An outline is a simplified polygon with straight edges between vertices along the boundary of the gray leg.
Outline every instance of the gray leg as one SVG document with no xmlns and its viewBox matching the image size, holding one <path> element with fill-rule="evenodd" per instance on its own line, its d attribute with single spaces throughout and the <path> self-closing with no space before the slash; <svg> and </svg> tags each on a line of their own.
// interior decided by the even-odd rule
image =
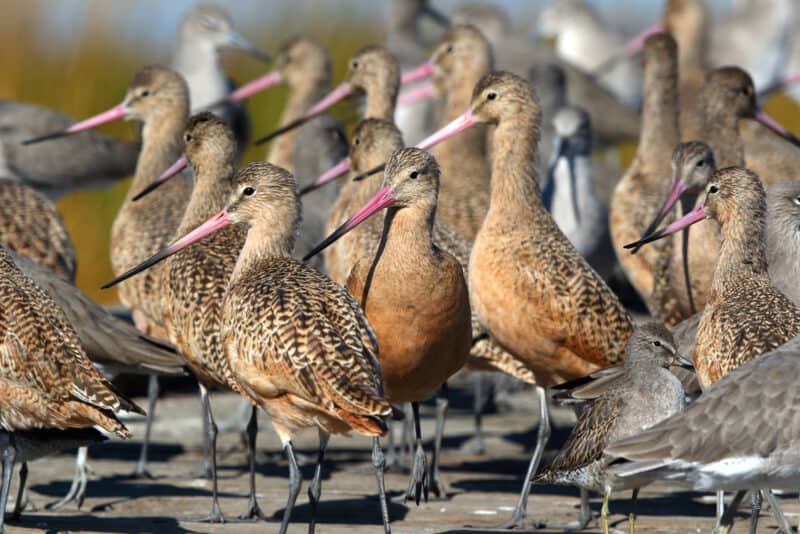
<svg viewBox="0 0 800 534">
<path fill-rule="evenodd" d="M 577 530 L 585 530 L 592 518 L 588 492 L 586 489 L 580 488 L 580 513 L 577 525 Z"/>
<path fill-rule="evenodd" d="M 385 534 L 390 534 L 391 530 L 385 488 L 384 475 L 385 459 L 380 444 L 379 436 L 373 437 L 373 444 L 372 459 L 375 471 L 378 487 L 381 513 Z"/>
<path fill-rule="evenodd" d="M 472 372 L 474 402 L 473 403 L 473 413 L 475 430 L 472 438 L 463 444 L 462 449 L 465 452 L 482 455 L 486 452 L 483 436 L 482 423 L 482 419 L 484 408 L 483 392 L 484 386 L 484 373 L 480 371 Z"/>
<path fill-rule="evenodd" d="M 158 376 L 154 373 L 149 375 L 148 386 L 148 407 L 147 411 L 145 432 L 138 462 L 132 475 L 132 478 L 145 478 L 152 479 L 154 478 L 147 468 L 148 454 L 148 448 L 150 441 L 153 420 L 155 412 L 155 408 L 159 392 Z"/>
<path fill-rule="evenodd" d="M 717 523 L 720 523 L 725 510 L 724 496 L 725 494 L 724 490 L 721 490 L 716 493 L 716 515 Z"/>
<path fill-rule="evenodd" d="M 750 534 L 757 534 L 757 528 L 762 502 L 762 498 L 761 491 L 757 490 L 753 490 L 751 494 L 751 508 L 750 531 L 749 529 Z"/>
<path fill-rule="evenodd" d="M 388 442 L 387 452 L 385 460 L 385 466 L 389 467 L 402 465 L 400 458 L 402 454 L 396 446 L 396 442 L 395 437 L 397 424 L 391 420 L 389 423 Z M 405 424 L 404 420 L 401 424 Z"/>
<path fill-rule="evenodd" d="M 420 417 L 419 416 L 419 403 L 412 402 L 413 417 L 415 429 L 416 440 L 416 444 L 409 487 L 404 497 L 404 502 L 413 499 L 418 506 L 423 496 L 426 503 L 428 500 L 427 461 L 422 442 Z"/>
<path fill-rule="evenodd" d="M 3 512 L 0 516 L 0 533 L 4 533 L 4 519 L 10 487 L 14 464 L 16 457 L 16 450 L 13 437 L 5 433 L 4 446 L 2 453 L 3 479 L 2 488 L 0 494 L 0 508 Z"/>
<path fill-rule="evenodd" d="M 284 447 L 289 465 L 289 495 L 287 505 L 285 509 L 280 529 L 278 534 L 286 534 L 293 509 L 297 498 L 301 488 L 301 480 L 300 473 L 291 441 L 287 441 Z"/>
<path fill-rule="evenodd" d="M 212 468 L 212 448 L 209 437 L 211 433 L 209 426 L 209 417 L 206 408 L 206 399 L 204 395 L 204 387 L 198 382 L 201 400 L 201 408 L 202 412 L 201 416 L 204 459 L 202 465 L 200 472 L 196 473 L 193 477 L 200 478 L 213 479 Z"/>
<path fill-rule="evenodd" d="M 436 427 L 434 445 L 434 450 L 431 465 L 431 473 L 429 485 L 434 494 L 438 497 L 443 498 L 447 498 L 447 489 L 446 485 L 441 478 L 439 473 L 441 449 L 444 431 L 445 420 L 449 403 L 449 393 L 446 382 L 441 387 L 436 400 Z"/>
<path fill-rule="evenodd" d="M 771 508 L 773 515 L 778 523 L 780 530 L 785 534 L 791 534 L 793 531 L 791 526 L 782 511 L 778 501 L 771 490 L 765 490 L 764 494 Z"/>
<path fill-rule="evenodd" d="M 266 520 L 267 518 L 260 509 L 256 497 L 255 471 L 256 441 L 258 429 L 258 413 L 257 408 L 254 404 L 251 408 L 251 413 L 246 427 L 248 450 L 250 486 L 250 492 L 247 510 L 238 517 L 243 520 L 253 519 L 259 519 Z"/>
<path fill-rule="evenodd" d="M 19 519 L 23 508 L 24 508 L 25 490 L 28 472 L 27 462 L 23 462 L 20 468 L 19 475 L 19 486 L 11 518 L 15 520 Z"/>
<path fill-rule="evenodd" d="M 317 509 L 321 493 L 321 473 L 323 465 L 325 453 L 329 439 L 329 434 L 321 429 L 319 429 L 319 438 L 318 459 L 313 479 L 308 490 L 309 501 L 311 510 L 311 518 L 308 529 L 309 534 L 313 534 L 315 530 Z"/>
<path fill-rule="evenodd" d="M 535 388 L 540 406 L 540 422 L 539 426 L 536 446 L 528 468 L 521 493 L 516 507 L 510 520 L 500 526 L 499 528 L 513 529 L 522 526 L 526 517 L 526 508 L 532 480 L 536 473 L 547 442 L 550 436 L 550 428 L 549 413 L 545 389 L 538 385 Z"/>
<path fill-rule="evenodd" d="M 718 521 L 712 532 L 715 534 L 728 534 L 732 527 L 735 515 L 739 507 L 747 492 L 746 490 L 739 490 L 734 496 L 726 511 Z"/>
<path fill-rule="evenodd" d="M 404 403 L 404 408 L 405 416 L 402 423 L 403 427 L 401 439 L 402 465 L 410 465 L 407 461 L 409 457 L 413 456 L 414 450 L 414 440 L 412 436 L 413 414 L 413 409 L 410 403 Z"/>
<path fill-rule="evenodd" d="M 206 424 L 204 425 L 208 430 L 207 436 L 209 445 L 211 465 L 212 495 L 212 509 L 210 515 L 199 520 L 203 522 L 216 523 L 224 523 L 225 519 L 221 511 L 218 500 L 218 486 L 217 475 L 216 452 L 216 442 L 218 429 L 213 418 L 208 390 L 203 384 L 199 384 L 204 411 Z"/>
<path fill-rule="evenodd" d="M 73 501 L 77 502 L 77 508 L 80 509 L 85 498 L 86 489 L 88 482 L 89 467 L 87 466 L 88 448 L 84 446 L 79 448 L 77 453 L 75 474 L 68 492 L 62 499 L 57 502 L 47 506 L 48 509 L 55 510 L 60 508 Z"/>
</svg>

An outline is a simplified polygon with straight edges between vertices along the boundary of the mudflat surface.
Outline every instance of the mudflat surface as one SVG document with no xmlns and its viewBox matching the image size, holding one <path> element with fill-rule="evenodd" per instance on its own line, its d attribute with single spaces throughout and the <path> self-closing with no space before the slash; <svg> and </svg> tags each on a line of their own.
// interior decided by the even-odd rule
<svg viewBox="0 0 800 534">
<path fill-rule="evenodd" d="M 30 465 L 29 498 L 33 507 L 25 511 L 21 519 L 8 525 L 8 533 L 47 532 L 243 532 L 277 532 L 287 499 L 288 469 L 278 441 L 264 415 L 260 421 L 257 485 L 259 503 L 270 522 L 210 524 L 192 521 L 210 512 L 210 481 L 191 475 L 199 470 L 203 461 L 199 399 L 191 395 L 167 395 L 159 401 L 153 432 L 150 469 L 155 479 L 131 480 L 127 476 L 133 469 L 144 427 L 143 420 L 128 421 L 135 438 L 127 442 L 113 440 L 90 448 L 89 462 L 93 472 L 81 511 L 73 503 L 55 512 L 44 508 L 67 492 L 74 469 L 74 455 L 65 454 L 40 460 Z M 473 430 L 468 389 L 451 388 L 454 402 L 447 421 L 442 470 L 449 492 L 446 500 L 433 499 L 419 506 L 401 501 L 409 476 L 400 470 L 388 471 L 386 478 L 393 532 L 486 532 L 509 518 L 524 476 L 537 428 L 538 410 L 532 390 L 501 396 L 499 412 L 485 416 L 487 455 L 477 455 L 461 450 Z M 317 533 L 381 533 L 375 480 L 370 461 L 371 439 L 354 435 L 332 437 L 325 461 Z M 713 525 L 714 497 L 661 485 L 643 489 L 637 509 L 637 532 L 709 532 Z M 227 518 L 234 521 L 247 505 L 248 483 L 245 454 L 237 433 L 226 429 L 240 412 L 240 400 L 232 394 L 216 393 L 211 397 L 217 420 L 223 429 L 218 440 L 221 507 Z M 565 524 L 578 516 L 578 491 L 573 488 L 535 486 L 528 504 L 529 520 L 525 527 L 533 530 L 536 523 Z M 309 518 L 307 487 L 313 472 L 312 462 L 301 467 L 305 481 L 294 511 L 290 532 L 306 532 Z M 553 435 L 545 456 L 546 462 L 566 437 L 574 418 L 568 410 L 553 409 Z M 628 492 L 615 495 L 611 503 L 611 525 L 616 532 L 627 532 Z M 317 435 L 313 429 L 297 437 L 297 450 L 315 460 Z M 778 498 L 792 524 L 796 525 L 800 504 L 795 493 Z M 432 450 L 433 405 L 423 408 L 423 430 L 428 451 Z M 760 532 L 773 532 L 777 525 L 768 509 L 761 512 Z M 734 531 L 745 532 L 750 516 L 742 510 Z M 599 515 L 600 498 L 593 494 L 592 509 L 595 516 Z M 589 526 L 589 532 L 601 532 L 596 520 Z M 550 527 L 539 531 L 558 532 L 564 529 Z M 12 487 L 11 502 L 16 491 L 16 477 Z"/>
</svg>

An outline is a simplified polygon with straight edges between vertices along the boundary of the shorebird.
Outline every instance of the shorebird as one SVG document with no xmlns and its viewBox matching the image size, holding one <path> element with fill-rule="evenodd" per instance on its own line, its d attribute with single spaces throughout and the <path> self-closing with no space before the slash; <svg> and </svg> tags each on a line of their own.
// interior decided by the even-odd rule
<svg viewBox="0 0 800 534">
<path fill-rule="evenodd" d="M 800 288 L 796 283 L 798 272 L 800 268 L 800 246 L 796 245 L 798 233 L 800 229 L 800 182 L 792 179 L 772 183 L 767 189 L 766 250 L 768 268 L 771 282 L 798 306 L 800 306 Z"/>
<path fill-rule="evenodd" d="M 289 256 L 300 217 L 295 179 L 286 171 L 267 163 L 257 162 L 240 169 L 233 178 L 231 195 L 224 209 L 196 228 L 126 274 L 131 276 L 231 224 L 238 224 L 247 227 L 247 237 L 228 285 L 223 304 L 221 343 L 232 372 L 244 393 L 252 397 L 268 413 L 285 449 L 290 468 L 290 493 L 280 529 L 285 534 L 300 487 L 300 472 L 296 462 L 292 437 L 300 429 L 317 427 L 320 432 L 319 461 L 309 493 L 314 517 L 320 493 L 321 467 L 329 434 L 353 431 L 373 437 L 373 462 L 376 468 L 385 532 L 390 531 L 382 472 L 384 461 L 378 438 L 388 431 L 385 420 L 393 411 L 383 397 L 376 338 L 362 310 L 346 290 L 323 275 Z"/>
<path fill-rule="evenodd" d="M 560 58 L 587 73 L 591 73 L 624 48 L 625 42 L 621 35 L 607 26 L 597 13 L 582 0 L 558 0 L 548 5 L 539 15 L 538 31 L 541 36 L 556 38 L 556 50 Z M 617 99 L 629 106 L 636 107 L 642 98 L 642 93 L 638 82 L 641 77 L 641 71 L 631 57 L 618 62 L 599 77 L 599 83 L 614 94 Z"/>
<path fill-rule="evenodd" d="M 683 411 L 638 434 L 610 445 L 605 451 L 609 456 L 630 461 L 612 467 L 612 473 L 619 479 L 632 478 L 663 479 L 685 483 L 695 490 L 737 490 L 737 495 L 714 531 L 728 532 L 746 489 L 765 490 L 772 488 L 795 489 L 800 483 L 800 465 L 796 452 L 800 437 L 797 412 L 800 401 L 798 389 L 792 385 L 796 379 L 800 357 L 800 339 L 794 338 L 785 344 L 745 363 L 722 378 Z M 751 523 L 751 532 L 755 530 L 756 516 Z M 781 527 L 791 529 L 784 518 Z"/>
<path fill-rule="evenodd" d="M 736 367 L 782 344 L 800 333 L 800 310 L 787 297 L 771 284 L 767 271 L 765 241 L 766 192 L 757 175 L 743 168 L 731 167 L 716 171 L 711 177 L 702 203 L 674 223 L 643 238 L 638 244 L 659 239 L 707 218 L 713 218 L 720 224 L 722 239 L 710 295 L 699 324 L 694 357 L 698 379 L 704 390 Z"/>
<path fill-rule="evenodd" d="M 647 39 L 644 46 L 644 106 L 642 116 L 642 131 L 635 159 L 614 190 L 610 208 L 610 227 L 613 245 L 621 265 L 631 283 L 644 301 L 652 316 L 669 325 L 677 323 L 681 318 L 668 276 L 672 250 L 672 240 L 660 242 L 658 248 L 631 254 L 623 248 L 625 244 L 637 239 L 657 213 L 659 200 L 668 190 L 667 177 L 671 175 L 669 155 L 679 140 L 678 120 L 677 53 L 675 40 L 667 34 L 658 34 Z"/>
<path fill-rule="evenodd" d="M 519 524 L 524 518 L 527 495 L 549 432 L 548 414 L 544 386 L 585 375 L 598 366 L 606 366 L 622 361 L 626 342 L 632 330 L 631 320 L 615 296 L 563 235 L 541 203 L 536 164 L 540 117 L 537 100 L 528 82 L 510 73 L 496 72 L 484 77 L 475 87 L 469 109 L 446 127 L 431 136 L 425 144 L 434 144 L 478 122 L 494 125 L 491 200 L 489 211 L 477 236 L 471 253 L 468 276 L 471 301 L 481 323 L 495 340 L 535 373 L 542 417 L 539 427 L 539 438 L 518 504 L 509 525 Z"/>
<path fill-rule="evenodd" d="M 0 350 L 0 362 L 3 390 L 0 400 L 0 423 L 3 454 L 3 484 L 0 496 L 0 510 L 5 511 L 14 461 L 27 461 L 68 448 L 104 439 L 92 427 L 97 426 L 122 438 L 130 437 L 128 430 L 117 418 L 116 413 L 122 410 L 144 414 L 140 408 L 120 394 L 94 367 L 82 349 L 77 335 L 58 305 L 51 297 L 18 269 L 4 247 L 0 246 L 0 297 L 4 304 L 0 310 L 0 331 L 4 332 Z M 27 468 L 23 465 L 20 488 L 24 487 Z"/>
<path fill-rule="evenodd" d="M 553 121 L 555 133 L 555 146 L 551 156 L 543 191 L 543 202 L 562 232 L 576 249 L 603 278 L 607 279 L 611 276 L 614 265 L 614 257 L 611 246 L 607 211 L 595 193 L 592 175 L 593 171 L 591 159 L 591 123 L 587 111 L 576 107 L 563 107 L 556 112 Z"/>
<path fill-rule="evenodd" d="M 487 128 L 482 125 L 459 134 L 456 141 L 437 146 L 434 153 L 441 166 L 443 177 L 440 183 L 439 202 L 437 214 L 442 221 L 472 242 L 480 227 L 489 205 L 489 185 L 490 169 L 487 156 Z M 444 96 L 443 125 L 456 118 L 469 104 L 472 94 L 472 89 L 481 77 L 492 70 L 493 64 L 491 45 L 475 26 L 457 25 L 448 30 L 432 55 L 430 61 L 435 67 L 434 82 Z"/>
<path fill-rule="evenodd" d="M 74 282 L 76 271 L 76 257 L 72 240 L 54 204 L 43 195 L 27 185 L 0 179 L 0 242 L 10 250 L 28 258 L 35 263 L 48 269 L 54 274 L 69 282 Z"/>
<path fill-rule="evenodd" d="M 616 479 L 608 473 L 610 459 L 604 453 L 605 447 L 621 439 L 629 437 L 683 410 L 686 397 L 680 381 L 669 370 L 670 365 L 692 366 L 677 353 L 672 335 L 661 324 L 649 322 L 636 326 L 627 344 L 624 364 L 602 370 L 585 378 L 558 386 L 554 399 L 579 404 L 578 420 L 565 444 L 548 467 L 536 476 L 534 482 L 542 484 L 576 485 L 583 489 L 600 492 L 603 496 L 601 519 L 603 531 L 608 532 L 608 501 L 612 490 L 634 489 L 630 517 L 630 533 L 634 528 L 634 517 L 638 486 L 627 486 L 625 480 Z M 584 529 L 592 517 L 587 507 L 582 509 L 582 515 L 577 524 L 577 529 Z"/>
<path fill-rule="evenodd" d="M 251 43 L 237 31 L 230 16 L 222 6 L 211 4 L 198 4 L 187 12 L 180 24 L 170 66 L 174 70 L 183 76 L 188 86 L 192 104 L 191 111 L 198 111 L 218 102 L 234 90 L 234 85 L 226 76 L 219 57 L 220 51 L 227 48 L 241 50 L 262 61 L 271 62 L 271 57 Z M 213 110 L 226 120 L 236 135 L 238 146 L 245 147 L 249 134 L 249 122 L 243 105 L 235 102 L 229 102 L 222 106 L 214 105 Z"/>
<path fill-rule="evenodd" d="M 419 27 L 423 20 L 428 19 L 444 27 L 448 25 L 448 18 L 436 9 L 426 0 L 393 0 L 386 32 L 386 47 L 397 59 L 402 69 L 407 70 L 416 66 L 426 58 L 427 52 Z M 432 119 L 436 109 L 431 100 L 425 100 L 408 106 L 399 106 L 395 114 L 395 121 L 406 139 L 411 143 L 416 143 L 436 128 Z"/>
<path fill-rule="evenodd" d="M 369 254 L 360 257 L 352 267 L 347 282 L 348 291 L 359 301 L 376 333 L 380 347 L 380 369 L 387 401 L 392 403 L 411 402 L 414 415 L 416 445 L 411 480 L 406 496 L 419 503 L 421 498 L 428 499 L 427 463 L 422 444 L 419 415 L 419 403 L 427 399 L 466 363 L 472 343 L 471 316 L 468 291 L 461 265 L 456 257 L 437 246 L 433 239 L 440 170 L 437 161 L 426 152 L 413 148 L 396 150 L 388 160 L 383 185 L 374 196 L 308 255 L 314 254 L 383 209 L 388 209 L 379 241 Z M 441 488 L 435 487 L 436 494 L 444 493 Z"/>
</svg>

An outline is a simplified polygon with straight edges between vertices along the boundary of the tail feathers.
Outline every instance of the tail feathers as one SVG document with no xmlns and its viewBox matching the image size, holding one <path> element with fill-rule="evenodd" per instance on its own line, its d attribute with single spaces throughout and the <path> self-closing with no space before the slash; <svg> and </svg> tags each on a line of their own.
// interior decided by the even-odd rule
<svg viewBox="0 0 800 534">
<path fill-rule="evenodd" d="M 126 411 L 146 416 L 145 410 L 143 409 L 134 402 L 122 394 L 113 383 L 109 381 L 105 381 L 105 384 L 117 398 L 119 403 L 120 410 Z"/>
<path fill-rule="evenodd" d="M 349 425 L 354 431 L 364 435 L 373 436 L 377 436 L 384 437 L 388 432 L 388 426 L 384 418 L 371 415 L 361 415 L 342 410 L 337 410 L 337 415 Z"/>
</svg>

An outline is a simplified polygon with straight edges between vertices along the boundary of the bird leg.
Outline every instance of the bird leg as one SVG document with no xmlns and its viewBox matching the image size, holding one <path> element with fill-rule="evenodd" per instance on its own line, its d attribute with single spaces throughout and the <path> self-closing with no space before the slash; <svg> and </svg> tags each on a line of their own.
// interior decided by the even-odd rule
<svg viewBox="0 0 800 534">
<path fill-rule="evenodd" d="M 202 434 L 204 458 L 200 471 L 195 473 L 192 478 L 197 478 L 212 479 L 213 475 L 212 470 L 212 449 L 209 437 L 211 433 L 209 426 L 209 418 L 206 409 L 206 400 L 203 393 L 204 387 L 198 382 L 201 399 L 201 405 L 202 413 L 201 417 L 202 427 Z"/>
<path fill-rule="evenodd" d="M 739 507 L 747 492 L 746 490 L 739 490 L 734 496 L 727 509 L 719 519 L 713 530 L 713 534 L 728 534 L 732 527 L 735 515 Z"/>
<path fill-rule="evenodd" d="M 414 440 L 412 436 L 412 429 L 413 411 L 411 403 L 404 403 L 404 410 L 405 416 L 402 422 L 403 427 L 401 438 L 402 465 L 409 465 L 407 462 L 407 458 L 411 457 L 414 452 Z"/>
<path fill-rule="evenodd" d="M 751 494 L 751 507 L 750 530 L 749 529 L 750 534 L 757 534 L 757 528 L 762 502 L 762 498 L 761 491 L 757 490 L 753 490 Z"/>
<path fill-rule="evenodd" d="M 143 478 L 152 479 L 154 478 L 147 468 L 148 454 L 148 448 L 150 440 L 153 420 L 155 412 L 155 408 L 159 392 L 158 376 L 154 373 L 149 375 L 148 384 L 148 407 L 146 417 L 146 423 L 144 436 L 140 452 L 140 456 L 134 471 L 131 475 L 131 478 Z"/>
<path fill-rule="evenodd" d="M 1 441 L 0 439 L 0 446 L 4 446 L 2 453 L 2 467 L 3 471 L 2 490 L 0 493 L 0 510 L 5 511 L 9 493 L 14 464 L 17 452 L 13 437 L 5 432 Z M 0 533 L 5 533 L 4 520 L 5 512 L 0 515 Z"/>
<path fill-rule="evenodd" d="M 319 431 L 319 438 L 318 459 L 313 478 L 308 490 L 309 502 L 311 510 L 311 518 L 308 529 L 308 534 L 313 534 L 315 530 L 317 510 L 321 492 L 321 475 L 325 453 L 329 439 L 329 434 L 320 428 Z"/>
<path fill-rule="evenodd" d="M 609 512 L 609 503 L 610 491 L 604 491 L 602 501 L 600 521 L 603 534 L 609 534 L 609 524 L 608 520 Z"/>
<path fill-rule="evenodd" d="M 256 462 L 256 441 L 258 429 L 258 417 L 257 406 L 251 405 L 251 413 L 246 428 L 248 449 L 249 469 L 250 494 L 249 496 L 248 507 L 244 513 L 239 516 L 239 519 L 245 520 L 254 519 L 259 519 L 266 520 L 267 518 L 260 509 L 256 497 L 255 470 Z"/>
<path fill-rule="evenodd" d="M 589 492 L 585 489 L 580 487 L 580 509 L 579 518 L 577 522 L 577 530 L 585 530 L 592 518 L 591 507 L 590 509 Z"/>
<path fill-rule="evenodd" d="M 449 403 L 449 393 L 446 381 L 441 387 L 436 400 L 436 426 L 434 444 L 434 450 L 431 465 L 431 474 L 429 484 L 433 492 L 437 497 L 446 498 L 447 494 L 447 489 L 446 485 L 442 480 L 439 473 L 441 449 L 443 439 L 445 420 Z"/>
<path fill-rule="evenodd" d="M 721 490 L 716 493 L 716 515 L 717 523 L 720 522 L 725 510 L 724 495 L 724 490 Z"/>
<path fill-rule="evenodd" d="M 404 497 L 404 502 L 413 499 L 418 506 L 422 497 L 427 503 L 428 499 L 427 461 L 422 442 L 421 427 L 418 402 L 411 402 L 414 422 L 416 439 L 416 446 L 412 466 L 411 478 L 408 489 Z"/>
<path fill-rule="evenodd" d="M 496 528 L 511 529 L 523 526 L 526 514 L 527 501 L 532 481 L 538 469 L 543 453 L 551 432 L 546 393 L 543 387 L 536 385 L 535 388 L 539 402 L 540 410 L 540 419 L 536 445 L 530 462 L 519 498 L 518 502 L 510 520 Z"/>
<path fill-rule="evenodd" d="M 300 473 L 293 447 L 292 442 L 288 439 L 284 445 L 289 467 L 289 495 L 287 505 L 285 509 L 280 529 L 278 534 L 286 534 L 293 509 L 297 498 L 300 491 L 302 482 L 300 477 Z"/>
<path fill-rule="evenodd" d="M 484 373 L 480 371 L 476 371 L 472 373 L 474 399 L 473 406 L 473 413 L 475 429 L 473 437 L 462 445 L 462 451 L 477 455 L 481 455 L 486 453 L 485 443 L 484 443 L 482 427 L 482 418 L 485 404 L 483 398 L 484 383 L 483 378 Z"/>
<path fill-rule="evenodd" d="M 375 436 L 373 439 L 372 461 L 375 468 L 375 473 L 378 486 L 381 513 L 385 534 L 391 533 L 384 479 L 385 458 L 381 447 L 379 437 Z"/>
<path fill-rule="evenodd" d="M 209 445 L 211 473 L 212 487 L 212 509 L 210 515 L 199 520 L 202 522 L 217 523 L 224 523 L 225 519 L 220 508 L 218 498 L 217 464 L 216 459 L 216 444 L 218 429 L 213 417 L 208 391 L 205 385 L 201 383 L 199 384 L 204 413 L 204 419 L 207 423 L 203 426 L 208 430 L 207 437 Z"/>
<path fill-rule="evenodd" d="M 87 464 L 88 451 L 88 447 L 84 446 L 79 448 L 77 453 L 75 473 L 70 487 L 67 493 L 62 499 L 55 503 L 50 504 L 46 508 L 52 510 L 58 509 L 75 500 L 79 510 L 84 502 L 90 469 Z"/>
<path fill-rule="evenodd" d="M 635 528 L 636 507 L 639 491 L 639 487 L 632 490 L 631 506 L 628 518 L 629 522 L 629 534 L 634 534 Z"/>
<path fill-rule="evenodd" d="M 15 520 L 19 519 L 22 511 L 25 505 L 25 489 L 28 472 L 27 462 L 23 462 L 20 468 L 19 475 L 19 486 L 11 518 Z"/>
<path fill-rule="evenodd" d="M 793 532 L 792 528 L 784 514 L 775 496 L 771 490 L 765 490 L 764 494 L 771 508 L 773 515 L 778 523 L 780 530 L 786 534 Z"/>
</svg>

